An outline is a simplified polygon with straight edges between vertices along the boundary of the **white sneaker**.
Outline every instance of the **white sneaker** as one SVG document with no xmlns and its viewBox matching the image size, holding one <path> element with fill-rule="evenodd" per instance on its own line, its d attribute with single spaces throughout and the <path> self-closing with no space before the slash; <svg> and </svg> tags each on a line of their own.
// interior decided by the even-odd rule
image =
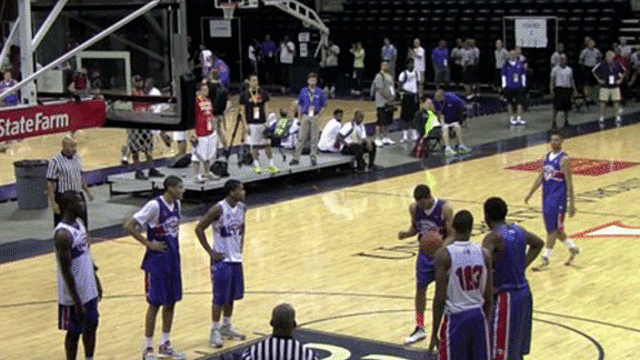
<svg viewBox="0 0 640 360">
<path fill-rule="evenodd" d="M 449 146 L 445 148 L 445 156 L 455 156 L 457 153 Z"/>
<path fill-rule="evenodd" d="M 223 346 L 220 330 L 217 330 L 211 329 L 210 333 L 210 337 L 209 344 L 211 347 L 220 348 Z"/>
<path fill-rule="evenodd" d="M 541 258 L 541 262 L 540 266 L 536 267 L 535 267 L 531 270 L 536 271 L 543 271 L 548 269 L 549 265 L 549 259 L 546 257 L 542 256 Z"/>
<path fill-rule="evenodd" d="M 605 121 L 605 119 L 601 117 L 599 120 L 599 121 L 602 125 Z"/>
<path fill-rule="evenodd" d="M 142 360 L 157 360 L 157 357 L 154 355 L 153 348 L 149 347 L 143 351 L 142 358 Z"/>
<path fill-rule="evenodd" d="M 413 130 L 411 131 L 412 135 L 411 140 L 416 141 L 418 140 L 420 136 L 419 133 L 415 130 Z"/>
<path fill-rule="evenodd" d="M 410 141 L 408 137 L 404 137 L 398 142 L 403 143 L 408 142 Z"/>
<path fill-rule="evenodd" d="M 382 142 L 387 145 L 394 145 L 395 143 L 396 142 L 392 140 L 388 137 L 386 137 L 382 139 Z"/>
<path fill-rule="evenodd" d="M 220 329 L 220 332 L 222 339 L 235 340 L 245 340 L 246 336 L 234 330 L 231 326 L 232 325 L 222 325 Z"/>
<path fill-rule="evenodd" d="M 463 144 L 459 144 L 458 149 L 458 154 L 466 154 L 471 152 L 471 149 L 467 147 Z"/>
<path fill-rule="evenodd" d="M 378 147 L 382 147 L 384 145 L 383 141 L 380 141 L 382 140 L 376 138 L 374 141 L 374 144 Z"/>
<path fill-rule="evenodd" d="M 526 121 L 521 118 L 518 118 L 516 121 L 518 125 L 525 125 L 526 123 Z"/>
<path fill-rule="evenodd" d="M 518 122 L 515 118 L 511 118 L 510 120 L 510 124 L 513 125 L 517 125 L 518 123 Z"/>
<path fill-rule="evenodd" d="M 404 343 L 405 345 L 409 345 L 425 339 L 426 339 L 426 335 L 423 328 L 417 327 L 416 327 L 412 334 L 409 336 L 405 338 L 405 342 Z"/>
<path fill-rule="evenodd" d="M 571 265 L 576 255 L 580 254 L 580 250 L 578 246 L 575 246 L 569 249 L 570 255 L 570 256 L 568 259 L 564 264 L 568 266 Z"/>
<path fill-rule="evenodd" d="M 180 353 L 176 351 L 171 347 L 169 342 L 159 346 L 158 358 L 160 359 L 164 359 L 181 360 L 186 359 L 186 355 L 182 353 Z"/>
</svg>

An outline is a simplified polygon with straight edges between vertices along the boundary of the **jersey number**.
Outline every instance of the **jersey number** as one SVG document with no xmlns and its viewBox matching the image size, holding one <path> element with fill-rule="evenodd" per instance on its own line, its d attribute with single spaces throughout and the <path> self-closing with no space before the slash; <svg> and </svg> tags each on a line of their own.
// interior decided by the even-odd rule
<svg viewBox="0 0 640 360">
<path fill-rule="evenodd" d="M 463 268 L 457 268 L 456 272 L 461 289 L 467 291 L 475 290 L 479 288 L 480 284 L 480 280 L 483 273 L 483 267 L 478 265 L 474 266 L 467 266 Z"/>
</svg>

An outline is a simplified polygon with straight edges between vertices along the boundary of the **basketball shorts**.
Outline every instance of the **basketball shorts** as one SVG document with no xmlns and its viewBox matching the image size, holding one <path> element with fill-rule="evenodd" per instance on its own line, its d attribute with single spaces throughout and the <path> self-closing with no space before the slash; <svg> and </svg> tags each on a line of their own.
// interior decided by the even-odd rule
<svg viewBox="0 0 640 360">
<path fill-rule="evenodd" d="M 173 140 L 176 141 L 186 141 L 186 131 L 174 131 L 173 134 Z"/>
<path fill-rule="evenodd" d="M 59 304 L 58 321 L 58 329 L 68 331 L 71 335 L 78 336 L 88 329 L 97 327 L 99 318 L 98 307 L 98 299 L 94 298 L 83 305 L 85 314 L 83 319 L 79 319 L 75 311 L 75 306 L 71 305 L 63 305 Z"/>
<path fill-rule="evenodd" d="M 572 100 L 573 90 L 570 88 L 565 88 L 557 87 L 555 89 L 554 106 L 554 110 L 559 111 L 567 111 L 571 110 L 572 104 Z"/>
<path fill-rule="evenodd" d="M 545 204 L 543 207 L 543 216 L 547 233 L 553 232 L 557 230 L 560 231 L 564 231 L 565 206 L 561 205 L 556 205 L 550 206 Z"/>
<path fill-rule="evenodd" d="M 211 162 L 215 157 L 217 148 L 217 144 L 218 140 L 216 131 L 206 136 L 199 136 L 197 144 L 193 150 L 191 158 L 192 162 L 200 162 L 204 161 Z"/>
<path fill-rule="evenodd" d="M 524 102 L 525 93 L 523 88 L 505 88 L 504 91 L 504 96 L 508 103 L 512 104 L 513 105 L 522 105 Z"/>
<path fill-rule="evenodd" d="M 455 359 L 484 360 L 489 359 L 490 351 L 489 334 L 487 321 L 481 308 L 476 308 L 457 313 L 444 315 L 440 330 L 440 342 L 438 348 L 438 359 L 443 360 Z"/>
<path fill-rule="evenodd" d="M 176 275 L 160 271 L 152 271 L 154 272 L 145 271 L 145 289 L 146 299 L 149 305 L 157 307 L 164 305 L 168 305 L 173 304 L 181 300 L 182 296 L 182 286 L 180 272 Z"/>
<path fill-rule="evenodd" d="M 394 108 L 391 106 L 387 106 L 383 107 L 378 107 L 377 110 L 377 125 L 380 126 L 387 126 L 392 124 L 393 122 Z"/>
<path fill-rule="evenodd" d="M 529 288 L 512 291 L 502 291 L 498 293 L 495 299 L 491 322 L 492 356 L 492 360 L 520 359 L 525 355 L 529 354 L 530 350 L 532 323 L 532 296 Z"/>
<path fill-rule="evenodd" d="M 253 124 L 248 124 L 249 132 L 246 137 L 246 144 L 252 146 L 263 146 L 270 145 L 270 139 L 264 137 L 264 133 L 266 128 L 266 124 Z"/>
<path fill-rule="evenodd" d="M 211 274 L 213 289 L 213 303 L 218 306 L 222 306 L 230 303 L 235 300 L 239 300 L 243 298 L 244 292 L 244 283 L 242 263 L 236 262 L 226 262 L 222 261 L 216 263 L 211 266 Z"/>
<path fill-rule="evenodd" d="M 435 280 L 435 270 L 434 266 L 433 257 L 427 254 L 419 252 L 417 257 L 416 264 L 416 286 L 419 288 L 426 287 Z"/>
<path fill-rule="evenodd" d="M 137 153 L 141 152 L 150 153 L 153 151 L 153 135 L 151 130 L 147 129 L 127 129 L 128 139 L 128 147 L 132 153 Z"/>
</svg>

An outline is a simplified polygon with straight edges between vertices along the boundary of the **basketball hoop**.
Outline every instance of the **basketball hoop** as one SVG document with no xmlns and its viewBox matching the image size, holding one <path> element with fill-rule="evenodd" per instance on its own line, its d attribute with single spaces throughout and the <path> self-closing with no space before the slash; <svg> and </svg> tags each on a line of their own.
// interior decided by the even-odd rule
<svg viewBox="0 0 640 360">
<path fill-rule="evenodd" d="M 224 19 L 229 19 L 227 20 L 233 19 L 233 15 L 236 8 L 238 7 L 238 3 L 236 2 L 229 1 L 228 3 L 220 4 L 219 3 L 219 7 L 223 10 L 223 15 Z"/>
</svg>

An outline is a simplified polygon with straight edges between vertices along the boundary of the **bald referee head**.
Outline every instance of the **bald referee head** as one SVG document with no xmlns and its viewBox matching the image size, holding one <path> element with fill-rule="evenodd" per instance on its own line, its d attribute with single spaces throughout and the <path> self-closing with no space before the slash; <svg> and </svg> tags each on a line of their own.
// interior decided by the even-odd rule
<svg viewBox="0 0 640 360">
<path fill-rule="evenodd" d="M 66 156 L 70 158 L 72 157 L 76 154 L 76 150 L 77 142 L 73 138 L 69 136 L 65 136 L 62 141 L 62 153 Z"/>
<path fill-rule="evenodd" d="M 272 311 L 272 318 L 270 323 L 273 328 L 273 336 L 291 336 L 294 329 L 297 325 L 295 321 L 295 311 L 291 304 L 283 303 L 276 306 Z"/>
</svg>

